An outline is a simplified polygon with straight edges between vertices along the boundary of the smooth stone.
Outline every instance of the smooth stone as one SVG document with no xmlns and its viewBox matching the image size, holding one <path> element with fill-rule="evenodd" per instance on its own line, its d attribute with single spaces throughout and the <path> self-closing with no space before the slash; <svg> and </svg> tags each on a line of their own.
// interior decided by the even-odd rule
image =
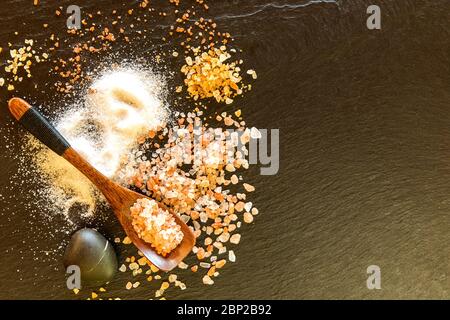
<svg viewBox="0 0 450 320">
<path fill-rule="evenodd" d="M 110 242 L 102 235 L 94 229 L 84 228 L 74 233 L 66 249 L 63 260 L 65 268 L 71 265 L 76 265 L 80 267 L 81 277 L 81 285 L 102 285 L 110 281 L 114 276 L 118 268 L 118 263 L 116 254 Z"/>
</svg>

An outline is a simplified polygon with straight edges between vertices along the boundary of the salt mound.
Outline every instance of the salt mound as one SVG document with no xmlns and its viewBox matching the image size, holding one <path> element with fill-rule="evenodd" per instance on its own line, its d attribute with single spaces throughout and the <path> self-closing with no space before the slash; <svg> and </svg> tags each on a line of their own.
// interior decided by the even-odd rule
<svg viewBox="0 0 450 320">
<path fill-rule="evenodd" d="M 161 125 L 168 114 L 161 98 L 161 86 L 156 76 L 129 69 L 124 70 L 110 71 L 98 78 L 88 90 L 85 108 L 60 119 L 57 127 L 72 145 L 77 150 L 90 161 L 92 165 L 108 177 L 114 177 L 120 166 L 122 157 L 127 154 L 135 144 L 139 136 Z"/>
<path fill-rule="evenodd" d="M 121 161 L 129 156 L 139 137 L 156 128 L 165 122 L 168 112 L 161 97 L 164 84 L 158 76 L 148 70 L 138 71 L 131 69 L 121 69 L 104 72 L 79 98 L 80 102 L 66 108 L 57 120 L 55 126 L 76 150 L 80 152 L 94 167 L 107 176 L 117 180 L 116 176 L 121 166 Z M 63 214 L 70 223 L 69 211 L 75 205 L 82 205 L 85 209 L 82 215 L 88 217 L 93 215 L 98 205 L 104 203 L 103 198 L 93 184 L 64 159 L 58 156 L 30 136 L 28 146 L 31 154 L 38 154 L 32 158 L 39 175 L 42 180 L 40 196 L 52 206 L 56 214 Z"/>
</svg>

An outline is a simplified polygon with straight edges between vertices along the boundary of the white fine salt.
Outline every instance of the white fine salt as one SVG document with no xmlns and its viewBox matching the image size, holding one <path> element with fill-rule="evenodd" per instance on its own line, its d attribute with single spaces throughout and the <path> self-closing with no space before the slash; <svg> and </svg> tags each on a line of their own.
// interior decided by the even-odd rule
<svg viewBox="0 0 450 320">
<path fill-rule="evenodd" d="M 98 78 L 88 90 L 85 107 L 74 113 L 69 113 L 58 121 L 57 127 L 75 149 L 79 151 L 91 164 L 108 177 L 114 177 L 121 164 L 121 158 L 129 152 L 136 142 L 139 136 L 146 134 L 149 130 L 156 129 L 165 120 L 167 113 L 163 101 L 159 98 L 161 94 L 161 84 L 155 76 L 129 69 L 127 70 L 111 71 Z"/>
<path fill-rule="evenodd" d="M 67 107 L 60 115 L 56 121 L 55 126 L 76 150 L 86 158 L 94 167 L 107 176 L 113 179 L 120 168 L 122 159 L 128 155 L 140 136 L 145 134 L 150 130 L 154 130 L 165 121 L 168 113 L 162 98 L 163 83 L 158 76 L 149 70 L 139 71 L 132 69 L 120 69 L 106 72 L 99 77 L 92 84 L 79 98 L 80 103 Z M 95 212 L 96 206 L 104 201 L 95 187 L 65 160 L 52 153 L 49 149 L 37 145 L 34 139 L 30 137 L 30 146 L 39 154 L 33 159 L 43 181 L 40 192 L 53 207 L 70 221 L 69 214 L 70 208 L 77 204 L 81 205 L 85 208 L 83 216 L 90 216 Z"/>
</svg>

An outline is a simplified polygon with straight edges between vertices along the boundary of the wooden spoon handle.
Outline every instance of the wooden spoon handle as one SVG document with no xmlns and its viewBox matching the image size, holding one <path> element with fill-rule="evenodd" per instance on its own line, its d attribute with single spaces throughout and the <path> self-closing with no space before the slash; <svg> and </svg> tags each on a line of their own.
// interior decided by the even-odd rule
<svg viewBox="0 0 450 320">
<path fill-rule="evenodd" d="M 60 156 L 71 146 L 62 135 L 35 109 L 30 106 L 27 102 L 19 98 L 12 98 L 8 103 L 10 111 L 17 121 L 23 125 L 26 129 L 44 144 Z"/>
</svg>

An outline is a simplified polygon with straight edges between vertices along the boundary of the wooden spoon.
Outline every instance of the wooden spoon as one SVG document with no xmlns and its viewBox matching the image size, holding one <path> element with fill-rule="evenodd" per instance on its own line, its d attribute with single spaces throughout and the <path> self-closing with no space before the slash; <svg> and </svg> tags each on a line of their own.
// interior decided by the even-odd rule
<svg viewBox="0 0 450 320">
<path fill-rule="evenodd" d="M 92 183 L 96 185 L 106 198 L 126 233 L 137 248 L 156 266 L 165 271 L 169 271 L 176 267 L 189 253 L 192 249 L 195 243 L 195 237 L 191 229 L 171 210 L 158 202 L 159 207 L 170 212 L 180 226 L 184 236 L 182 242 L 171 252 L 165 257 L 161 256 L 152 248 L 151 244 L 146 242 L 139 238 L 132 225 L 132 219 L 130 215 L 130 207 L 139 199 L 148 197 L 123 187 L 112 181 L 98 171 L 83 158 L 78 152 L 74 150 L 66 140 L 37 110 L 33 108 L 25 101 L 19 98 L 12 98 L 9 102 L 9 110 L 16 120 L 20 123 L 32 134 L 49 148 L 69 162 L 88 178 Z"/>
</svg>

